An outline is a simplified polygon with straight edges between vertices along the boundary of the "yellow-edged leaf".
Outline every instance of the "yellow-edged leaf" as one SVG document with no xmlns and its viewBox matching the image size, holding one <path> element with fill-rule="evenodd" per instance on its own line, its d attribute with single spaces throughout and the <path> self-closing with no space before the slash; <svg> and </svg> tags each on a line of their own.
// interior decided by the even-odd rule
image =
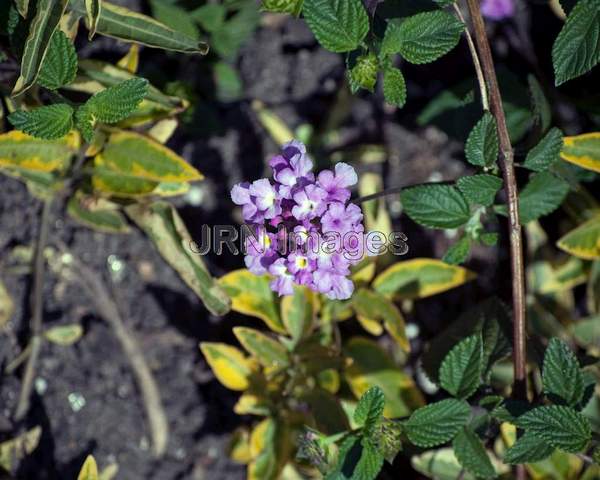
<svg viewBox="0 0 600 480">
<path fill-rule="evenodd" d="M 286 330 L 280 318 L 274 293 L 269 286 L 270 279 L 266 276 L 259 276 L 255 275 L 246 269 L 241 269 L 230 272 L 219 279 L 219 282 L 226 292 L 231 298 L 232 303 L 231 308 L 240 313 L 256 317 L 264 321 L 270 329 L 278 333 L 286 333 Z"/>
<path fill-rule="evenodd" d="M 241 395 L 234 407 L 234 412 L 239 415 L 260 415 L 265 416 L 269 414 L 271 405 L 269 403 L 266 399 L 250 392 L 246 392 Z"/>
<path fill-rule="evenodd" d="M 462 267 L 448 264 L 439 260 L 424 258 L 419 258 L 396 263 L 377 276 L 372 284 L 375 290 L 384 295 L 393 295 L 403 299 L 412 299 L 423 298 L 434 295 L 459 286 L 475 278 L 474 273 Z"/>
<path fill-rule="evenodd" d="M 167 118 L 156 123 L 153 127 L 148 130 L 147 134 L 154 139 L 160 143 L 165 144 L 171 137 L 177 128 L 178 127 L 178 123 L 177 119 L 173 118 Z"/>
<path fill-rule="evenodd" d="M 367 283 L 371 281 L 375 275 L 376 271 L 377 265 L 373 258 L 374 257 L 368 257 L 362 261 L 352 269 L 352 274 L 351 278 L 353 282 L 358 283 Z"/>
<path fill-rule="evenodd" d="M 276 480 L 284 466 L 287 462 L 291 453 L 291 444 L 287 427 L 280 421 L 269 417 L 257 425 L 251 433 L 250 444 L 250 451 L 254 460 L 248 465 L 247 480 Z"/>
<path fill-rule="evenodd" d="M 600 132 L 593 132 L 575 136 L 564 137 L 564 144 L 561 153 L 561 157 L 565 160 L 586 169 L 591 170 L 596 172 L 600 172 Z"/>
<path fill-rule="evenodd" d="M 228 456 L 235 462 L 245 464 L 249 463 L 252 458 L 250 452 L 250 436 L 247 429 L 240 427 L 233 432 L 228 445 Z"/>
<path fill-rule="evenodd" d="M 242 391 L 248 388 L 249 384 L 249 378 L 251 374 L 251 362 L 241 351 L 234 347 L 223 343 L 218 343 L 204 342 L 200 344 L 201 350 L 216 377 L 223 385 L 232 390 Z"/>
<path fill-rule="evenodd" d="M 386 402 L 384 413 L 388 418 L 405 417 L 417 408 L 424 405 L 425 401 L 421 393 L 410 376 L 404 373 L 382 349 L 374 342 L 365 338 L 353 337 L 344 348 L 345 352 L 352 361 L 345 371 L 345 377 L 354 395 L 358 400 L 370 387 L 379 386 L 385 394 Z"/>
<path fill-rule="evenodd" d="M 257 330 L 245 327 L 234 327 L 232 331 L 243 347 L 265 367 L 274 368 L 278 369 L 287 366 L 289 363 L 288 353 L 285 347 L 280 343 Z"/>
<path fill-rule="evenodd" d="M 287 331 L 291 336 L 294 343 L 296 343 L 306 334 L 310 331 L 313 325 L 317 308 L 318 299 L 317 295 L 306 287 L 294 286 L 294 295 L 284 296 L 281 300 L 281 319 Z"/>
<path fill-rule="evenodd" d="M 325 369 L 318 373 L 317 380 L 320 386 L 325 390 L 333 394 L 337 393 L 340 387 L 341 383 L 339 374 L 337 370 L 329 368 L 331 369 Z"/>
<path fill-rule="evenodd" d="M 278 145 L 282 145 L 294 139 L 295 136 L 291 130 L 284 122 L 281 118 L 265 107 L 263 103 L 259 101 L 254 101 L 251 106 L 255 112 L 260 123 L 270 136 Z"/>
<path fill-rule="evenodd" d="M 71 218 L 83 225 L 97 231 L 109 233 L 129 233 L 130 229 L 125 218 L 118 209 L 117 205 L 104 199 L 96 199 L 87 196 L 81 193 L 77 193 L 68 201 L 67 212 Z"/>
<path fill-rule="evenodd" d="M 44 140 L 35 138 L 16 130 L 0 135 L 0 167 L 6 167 L 22 171 L 45 172 L 64 171 L 68 166 L 72 157 L 79 145 L 79 136 L 73 132 L 58 140 Z"/>
<path fill-rule="evenodd" d="M 14 311 L 14 303 L 11 297 L 5 287 L 2 281 L 0 279 L 0 329 L 6 324 L 12 315 Z"/>
<path fill-rule="evenodd" d="M 96 32 L 97 27 L 101 11 L 102 5 L 102 0 L 85 0 L 86 16 L 86 21 L 89 31 L 88 35 L 88 39 L 91 40 Z"/>
<path fill-rule="evenodd" d="M 96 461 L 92 455 L 88 455 L 79 473 L 77 480 L 98 480 L 98 469 Z"/>
<path fill-rule="evenodd" d="M 121 58 L 117 63 L 117 66 L 133 74 L 137 72 L 139 64 L 139 44 L 132 44 L 129 50 L 126 55 Z"/>
<path fill-rule="evenodd" d="M 577 286 L 586 282 L 588 277 L 585 263 L 579 259 L 574 257 L 570 257 L 567 261 L 561 265 L 555 268 L 548 262 L 536 262 L 529 267 L 534 271 L 535 280 L 530 285 L 530 289 L 545 295 L 572 289 Z"/>
<path fill-rule="evenodd" d="M 72 324 L 68 325 L 63 325 L 54 327 L 49 329 L 44 332 L 44 337 L 49 341 L 56 344 L 64 346 L 72 345 L 82 337 L 83 333 L 83 327 L 78 324 Z"/>
<path fill-rule="evenodd" d="M 563 250 L 577 257 L 588 260 L 592 260 L 600 258 L 600 216 L 597 216 L 579 226 L 558 240 L 557 246 Z"/>
<path fill-rule="evenodd" d="M 0 443 L 0 468 L 10 472 L 13 466 L 13 462 L 20 460 L 34 451 L 37 447 L 41 438 L 42 430 L 40 426 L 37 426 L 12 439 Z"/>
</svg>

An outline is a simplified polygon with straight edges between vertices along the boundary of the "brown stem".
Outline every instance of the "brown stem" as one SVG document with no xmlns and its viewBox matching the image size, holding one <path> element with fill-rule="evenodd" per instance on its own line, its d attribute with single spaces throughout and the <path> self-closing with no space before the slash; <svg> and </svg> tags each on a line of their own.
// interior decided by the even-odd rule
<svg viewBox="0 0 600 480">
<path fill-rule="evenodd" d="M 509 231 L 512 280 L 513 320 L 513 359 L 514 375 L 513 396 L 518 399 L 527 400 L 526 353 L 525 275 L 524 270 L 522 238 L 518 207 L 518 193 L 513 160 L 514 155 L 508 131 L 495 69 L 483 19 L 480 11 L 479 0 L 466 0 L 472 22 L 475 40 L 488 90 L 491 111 L 495 118 L 497 124 L 500 147 L 500 165 L 503 175 L 509 215 Z"/>
</svg>

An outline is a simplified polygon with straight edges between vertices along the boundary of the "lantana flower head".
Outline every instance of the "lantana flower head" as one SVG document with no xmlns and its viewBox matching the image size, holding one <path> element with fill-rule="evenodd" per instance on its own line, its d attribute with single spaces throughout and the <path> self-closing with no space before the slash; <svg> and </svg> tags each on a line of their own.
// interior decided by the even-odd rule
<svg viewBox="0 0 600 480">
<path fill-rule="evenodd" d="M 294 285 L 304 285 L 333 299 L 345 299 L 350 297 L 355 287 L 349 278 L 351 266 L 359 262 L 364 254 L 365 237 L 362 212 L 358 206 L 350 203 L 350 189 L 358 180 L 354 167 L 340 162 L 331 170 L 323 170 L 316 177 L 312 170 L 313 163 L 301 142 L 294 140 L 284 145 L 280 154 L 273 157 L 269 163 L 273 171 L 273 180 L 265 178 L 250 183 L 246 182 L 235 185 L 231 192 L 232 201 L 242 207 L 243 219 L 255 234 L 246 239 L 245 264 L 250 271 L 258 275 L 268 273 L 274 276 L 270 287 L 280 295 L 292 295 Z"/>
<path fill-rule="evenodd" d="M 481 11 L 484 16 L 492 20 L 497 20 L 497 21 L 512 17 L 514 16 L 515 12 L 515 0 L 483 0 L 481 4 Z"/>
</svg>

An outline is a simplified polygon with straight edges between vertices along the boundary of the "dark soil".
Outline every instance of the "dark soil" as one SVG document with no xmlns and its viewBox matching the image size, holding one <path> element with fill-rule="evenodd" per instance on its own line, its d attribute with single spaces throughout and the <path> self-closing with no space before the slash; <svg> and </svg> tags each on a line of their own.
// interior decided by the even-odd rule
<svg viewBox="0 0 600 480">
<path fill-rule="evenodd" d="M 119 480 L 211 480 L 244 478 L 244 468 L 229 461 L 225 452 L 229 434 L 244 420 L 231 411 L 238 395 L 221 386 L 214 378 L 198 350 L 199 341 L 232 341 L 231 326 L 249 320 L 233 314 L 219 320 L 208 312 L 137 230 L 128 235 L 104 235 L 84 229 L 57 210 L 50 238 L 61 238 L 83 262 L 95 268 L 112 287 L 125 322 L 138 340 L 157 379 L 171 428 L 167 454 L 162 460 L 153 459 L 142 403 L 126 358 L 108 326 L 94 314 L 91 303 L 80 288 L 62 283 L 50 271 L 46 278 L 44 300 L 44 326 L 81 322 L 85 330 L 84 337 L 71 348 L 45 343 L 40 360 L 33 403 L 25 420 L 17 425 L 11 420 L 20 386 L 21 372 L 0 379 L 0 442 L 39 424 L 44 429 L 39 448 L 18 466 L 17 479 L 73 480 L 87 454 L 93 453 L 101 467 L 116 462 L 119 466 Z M 180 130 L 170 144 L 208 177 L 200 187 L 205 199 L 200 206 L 192 206 L 183 198 L 175 201 L 192 234 L 197 235 L 202 224 L 226 223 L 235 219 L 228 193 L 233 183 L 260 177 L 275 146 L 255 120 L 249 102 L 260 99 L 294 127 L 306 122 L 320 128 L 344 81 L 343 57 L 320 49 L 302 21 L 270 17 L 243 48 L 238 63 L 244 85 L 244 100 L 224 105 L 213 100 L 211 78 L 202 58 L 182 58 L 147 49 L 142 50 L 142 74 L 159 83 L 172 79 L 192 83 L 201 100 L 194 122 Z M 398 114 L 383 107 L 381 94 L 357 96 L 341 128 L 341 145 L 384 143 L 390 151 L 384 172 L 388 187 L 432 180 L 452 180 L 467 170 L 460 156 L 460 143 L 434 127 L 418 128 L 414 120 L 428 99 L 443 89 L 462 81 L 471 67 L 464 41 L 459 48 L 445 59 L 431 66 L 407 67 L 409 106 Z M 495 292 L 506 298 L 509 288 L 507 259 L 494 248 L 477 250 L 468 266 L 481 273 L 477 282 L 449 294 L 420 302 L 411 321 L 421 323 L 424 337 L 432 336 L 475 299 Z M 18 181 L 0 176 L 0 255 L 6 268 L 13 247 L 33 244 L 37 235 L 40 205 Z M 17 308 L 5 332 L 0 335 L 0 365 L 13 359 L 27 341 L 29 274 L 9 274 L 6 269 L 0 272 Z M 427 233 L 408 220 L 396 219 L 396 226 L 409 236 L 410 256 L 442 256 L 451 241 L 441 234 Z M 514 62 L 517 70 L 526 61 L 508 44 L 501 26 L 494 33 L 500 58 Z M 96 42 L 85 53 L 116 60 L 125 48 L 110 39 Z M 216 276 L 243 265 L 240 256 L 207 257 L 210 269 Z M 544 11 L 547 28 L 535 39 L 548 46 L 560 25 Z M 109 274 L 107 258 L 115 254 L 126 264 L 120 279 Z M 84 398 L 85 404 L 77 411 L 69 399 Z M 406 460 L 398 460 L 395 474 L 406 467 Z M 577 117 L 568 129 L 578 129 Z"/>
</svg>

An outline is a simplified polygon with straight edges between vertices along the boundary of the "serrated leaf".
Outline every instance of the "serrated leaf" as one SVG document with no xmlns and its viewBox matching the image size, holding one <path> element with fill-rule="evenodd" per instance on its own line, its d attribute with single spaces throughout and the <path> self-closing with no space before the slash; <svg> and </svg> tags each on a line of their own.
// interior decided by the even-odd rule
<svg viewBox="0 0 600 480">
<path fill-rule="evenodd" d="M 46 172 L 63 171 L 67 168 L 73 155 L 79 146 L 78 138 L 71 134 L 56 140 L 45 140 L 37 139 L 17 130 L 0 135 L 0 167 L 16 168 L 20 171 Z"/>
<path fill-rule="evenodd" d="M 255 275 L 245 269 L 240 269 L 228 273 L 219 279 L 220 284 L 231 298 L 232 302 L 231 310 L 247 315 L 253 316 L 263 320 L 268 327 L 275 332 L 280 333 L 287 333 L 278 312 L 275 296 L 269 285 L 270 281 L 268 277 Z"/>
<path fill-rule="evenodd" d="M 432 228 L 445 229 L 456 228 L 465 224 L 470 219 L 470 209 L 464 197 L 456 187 L 443 184 L 427 184 L 408 188 L 401 192 L 400 197 L 404 211 L 412 220 L 421 225 Z"/>
<path fill-rule="evenodd" d="M 456 46 L 464 29 L 464 24 L 446 11 L 437 11 L 425 12 L 414 15 L 400 21 L 390 21 L 387 26 L 381 49 L 383 54 L 391 54 L 398 53 L 408 61 L 415 64 L 422 64 L 432 62 L 446 54 Z"/>
<path fill-rule="evenodd" d="M 200 42 L 184 33 L 177 31 L 150 17 L 103 0 L 96 27 L 97 33 L 126 41 L 139 43 L 151 47 L 187 53 L 207 54 L 208 47 L 204 42 Z M 85 0 L 72 0 L 69 7 L 83 17 L 87 15 Z"/>
<path fill-rule="evenodd" d="M 49 341 L 58 345 L 67 346 L 75 343 L 83 336 L 83 329 L 81 325 L 77 324 L 70 325 L 63 325 L 54 327 L 49 329 L 44 332 L 44 337 Z"/>
<path fill-rule="evenodd" d="M 447 355 L 441 365 L 439 373 L 440 385 L 453 396 L 463 399 L 469 398 L 477 389 L 480 385 L 483 368 L 483 343 L 480 335 L 473 335 L 463 340 L 454 347 Z"/>
<path fill-rule="evenodd" d="M 590 260 L 594 260 L 600 258 L 600 215 L 593 218 L 566 234 L 557 242 L 557 246 L 563 250 L 579 258 Z"/>
<path fill-rule="evenodd" d="M 449 248 L 442 259 L 442 261 L 451 265 L 458 265 L 465 262 L 469 255 L 471 245 L 471 241 L 469 237 L 465 236 L 461 238 Z"/>
<path fill-rule="evenodd" d="M 554 405 L 538 407 L 518 417 L 517 422 L 518 427 L 543 440 L 553 447 L 572 453 L 578 453 L 585 450 L 591 439 L 591 430 L 589 422 L 585 417 L 571 408 L 563 406 Z"/>
<path fill-rule="evenodd" d="M 423 258 L 419 258 L 396 263 L 378 275 L 373 282 L 373 288 L 378 292 L 384 295 L 393 295 L 403 299 L 423 298 L 440 293 L 459 286 L 475 278 L 474 273 L 462 267 L 449 265 L 439 260 Z"/>
<path fill-rule="evenodd" d="M 141 78 L 133 78 L 108 88 L 94 95 L 86 102 L 82 108 L 86 110 L 95 120 L 106 123 L 115 123 L 128 117 L 137 107 L 147 94 L 148 90 L 148 80 Z"/>
<path fill-rule="evenodd" d="M 64 136 L 72 129 L 73 123 L 73 110 L 70 105 L 63 103 L 45 106 L 36 108 L 30 111 L 19 110 L 9 115 L 8 119 L 15 128 L 37 138 L 48 140 L 58 139 Z"/>
<path fill-rule="evenodd" d="M 543 460 L 549 456 L 554 452 L 554 448 L 548 444 L 543 440 L 528 432 L 526 432 L 505 452 L 503 460 L 505 463 L 513 465 L 537 462 Z"/>
<path fill-rule="evenodd" d="M 366 391 L 359 400 L 354 413 L 353 419 L 359 426 L 364 428 L 365 432 L 371 432 L 380 421 L 385 407 L 385 397 L 383 392 L 379 387 L 375 386 Z M 370 433 L 366 433 L 368 436 Z"/>
<path fill-rule="evenodd" d="M 585 169 L 600 173 L 600 132 L 594 132 L 575 136 L 565 137 L 562 151 L 560 156 L 567 161 Z"/>
<path fill-rule="evenodd" d="M 385 101 L 389 104 L 402 108 L 406 102 L 406 86 L 404 77 L 401 70 L 391 67 L 384 70 L 383 77 L 383 89 Z"/>
<path fill-rule="evenodd" d="M 384 415 L 389 418 L 403 417 L 424 404 L 424 399 L 411 377 L 401 370 L 397 366 L 385 351 L 374 342 L 365 338 L 353 337 L 345 344 L 344 351 L 353 362 L 344 370 L 345 379 L 356 398 L 360 398 L 369 388 L 376 386 L 382 390 L 385 396 L 385 402 Z"/>
<path fill-rule="evenodd" d="M 302 10 L 303 4 L 303 0 L 261 0 L 262 9 L 266 11 L 278 13 L 287 13 L 296 16 L 298 16 Z"/>
<path fill-rule="evenodd" d="M 600 60 L 600 9 L 596 0 L 579 0 L 568 16 L 566 22 L 556 39 L 552 51 L 552 57 L 554 69 L 556 86 L 560 85 L 591 70 Z"/>
<path fill-rule="evenodd" d="M 539 124 L 542 133 L 547 131 L 551 124 L 552 118 L 552 110 L 541 86 L 536 77 L 530 74 L 528 77 L 528 83 L 534 117 L 536 123 Z"/>
<path fill-rule="evenodd" d="M 558 208 L 566 196 L 569 190 L 569 185 L 566 181 L 555 176 L 549 172 L 541 172 L 534 175 L 519 195 L 519 211 L 521 224 L 525 224 L 531 221 L 535 220 L 552 212 Z"/>
<path fill-rule="evenodd" d="M 402 448 L 402 428 L 399 422 L 383 418 L 382 420 L 370 434 L 370 439 L 383 456 L 388 463 L 392 464 L 397 454 Z"/>
<path fill-rule="evenodd" d="M 353 91 L 356 91 L 361 88 L 365 89 L 371 92 L 373 92 L 377 78 L 379 66 L 377 57 L 372 53 L 371 53 L 357 57 L 355 63 L 352 67 L 349 72 L 350 81 Z"/>
<path fill-rule="evenodd" d="M 544 356 L 543 369 L 543 384 L 545 393 L 555 400 L 558 399 L 570 406 L 574 406 L 580 403 L 582 399 L 584 391 L 584 384 L 582 372 L 577 359 L 572 351 L 564 342 L 557 338 L 552 338 L 546 351 Z"/>
<path fill-rule="evenodd" d="M 563 144 L 563 136 L 561 131 L 557 128 L 552 128 L 540 141 L 538 144 L 529 151 L 523 164 L 523 166 L 531 170 L 539 172 L 547 170 L 560 158 L 560 155 Z"/>
<path fill-rule="evenodd" d="M 465 148 L 465 152 L 468 162 L 476 166 L 485 167 L 490 167 L 494 165 L 498 156 L 499 147 L 497 129 L 495 119 L 491 113 L 485 112 L 483 116 L 472 129 L 466 142 Z"/>
<path fill-rule="evenodd" d="M 92 455 L 88 455 L 78 475 L 77 480 L 99 480 L 98 473 L 97 463 Z"/>
<path fill-rule="evenodd" d="M 74 46 L 68 37 L 60 30 L 56 30 L 52 37 L 45 57 L 36 82 L 48 89 L 53 90 L 57 89 L 72 82 L 76 76 L 78 63 L 76 51 Z"/>
<path fill-rule="evenodd" d="M 478 478 L 495 478 L 497 475 L 488 455 L 486 450 L 478 436 L 468 427 L 461 429 L 454 439 L 452 445 L 456 456 L 460 464 L 468 471 L 472 473 Z"/>
<path fill-rule="evenodd" d="M 342 443 L 339 448 L 338 459 L 337 463 L 333 471 L 323 478 L 326 480 L 374 480 L 378 474 L 383 465 L 383 456 L 368 439 L 355 436 L 348 436 Z"/>
<path fill-rule="evenodd" d="M 68 0 L 38 0 L 36 7 L 36 13 L 29 26 L 29 33 L 25 43 L 21 59 L 21 68 L 19 76 L 12 92 L 13 96 L 20 95 L 32 86 L 35 82 L 51 42 L 52 37 L 66 8 Z"/>
<path fill-rule="evenodd" d="M 409 440 L 415 445 L 428 448 L 443 444 L 453 439 L 458 432 L 465 426 L 469 418 L 471 411 L 469 405 L 464 401 L 453 399 L 448 399 L 430 404 L 413 412 L 409 419 L 403 424 Z"/>
<path fill-rule="evenodd" d="M 502 186 L 502 179 L 493 175 L 485 174 L 479 174 L 470 176 L 462 177 L 457 180 L 457 186 L 470 204 L 474 205 L 491 206 L 493 203 L 496 195 Z"/>
<path fill-rule="evenodd" d="M 347 52 L 356 49 L 367 34 L 369 27 L 369 19 L 361 1 L 357 0 L 304 0 L 303 14 L 308 25 L 321 45 L 328 50 L 335 52 Z"/>
<path fill-rule="evenodd" d="M 239 349 L 223 343 L 218 343 L 204 342 L 200 344 L 200 348 L 207 362 L 218 380 L 229 389 L 241 391 L 247 389 L 249 385 L 249 378 L 251 374 L 251 364 L 249 358 L 244 355 Z"/>
<path fill-rule="evenodd" d="M 289 364 L 288 353 L 284 346 L 280 343 L 257 330 L 245 327 L 234 327 L 232 331 L 242 346 L 265 367 L 279 369 Z"/>
<path fill-rule="evenodd" d="M 88 40 L 92 40 L 93 36 L 95 35 L 99 20 L 102 6 L 102 0 L 85 0 L 86 16 L 86 21 L 88 28 Z"/>
<path fill-rule="evenodd" d="M 210 274 L 200 255 L 195 253 L 190 250 L 192 239 L 185 225 L 174 207 L 170 203 L 159 201 L 149 205 L 135 204 L 128 206 L 125 210 L 127 214 L 150 238 L 159 252 L 165 260 L 179 274 L 182 279 L 201 300 L 209 311 L 216 315 L 223 315 L 230 310 L 230 299 L 218 283 Z"/>
</svg>

